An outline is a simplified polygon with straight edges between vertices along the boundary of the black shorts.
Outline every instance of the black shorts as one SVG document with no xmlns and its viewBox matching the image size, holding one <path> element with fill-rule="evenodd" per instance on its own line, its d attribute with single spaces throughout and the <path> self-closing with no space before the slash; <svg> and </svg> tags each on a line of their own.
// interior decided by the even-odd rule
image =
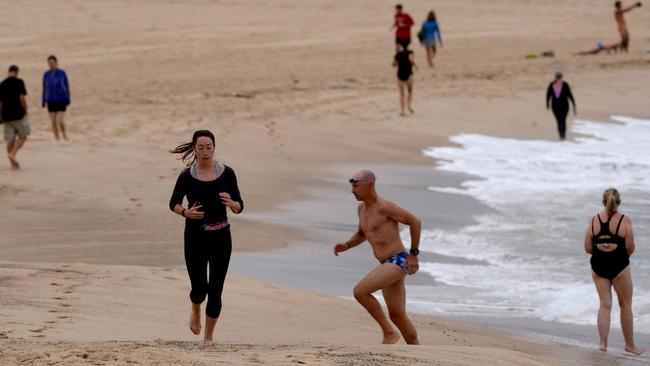
<svg viewBox="0 0 650 366">
<path fill-rule="evenodd" d="M 398 71 L 397 76 L 400 81 L 407 82 L 410 78 L 412 74 L 412 72 L 399 72 Z"/>
<path fill-rule="evenodd" d="M 48 103 L 47 105 L 49 113 L 50 112 L 65 112 L 68 104 L 67 103 L 63 103 L 53 104 Z"/>
<path fill-rule="evenodd" d="M 411 41 L 411 39 L 401 38 L 396 38 L 396 44 L 400 44 L 401 45 L 406 49 L 407 49 Z"/>
</svg>

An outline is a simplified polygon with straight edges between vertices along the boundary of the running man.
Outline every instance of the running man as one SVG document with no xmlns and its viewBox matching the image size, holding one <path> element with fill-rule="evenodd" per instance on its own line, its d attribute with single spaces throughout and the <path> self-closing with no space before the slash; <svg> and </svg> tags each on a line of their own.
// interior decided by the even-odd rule
<svg viewBox="0 0 650 366">
<path fill-rule="evenodd" d="M 396 52 L 398 52 L 398 46 L 402 45 L 404 49 L 407 49 L 411 41 L 411 27 L 415 24 L 411 16 L 407 13 L 403 12 L 403 7 L 400 3 L 395 6 L 396 11 L 394 17 L 394 23 L 390 29 L 396 29 L 395 37 L 396 47 Z"/>
<path fill-rule="evenodd" d="M 68 79 L 65 71 L 59 68 L 57 59 L 54 55 L 50 55 L 47 60 L 49 68 L 43 75 L 43 84 L 42 107 L 47 106 L 52 125 L 53 132 L 56 139 L 59 140 L 59 131 L 65 140 L 68 140 L 64 121 L 64 117 L 67 107 L 70 103 L 70 89 Z"/>
<path fill-rule="evenodd" d="M 19 70 L 18 66 L 14 65 L 9 67 L 8 76 L 0 85 L 0 123 L 4 123 L 4 138 L 6 142 L 6 150 L 13 170 L 19 169 L 20 165 L 15 157 L 17 153 L 26 141 L 27 137 L 30 133 L 30 127 L 27 120 L 27 113 L 26 90 L 24 82 L 17 77 Z"/>
<path fill-rule="evenodd" d="M 617 22 L 619 31 L 621 38 L 621 50 L 627 52 L 630 39 L 629 33 L 627 27 L 624 17 L 624 13 L 628 12 L 637 7 L 641 7 L 641 2 L 638 2 L 635 4 L 625 8 L 622 7 L 621 1 L 615 1 L 615 18 Z"/>
<path fill-rule="evenodd" d="M 379 303 L 372 294 L 381 289 L 388 311 L 390 320 L 396 325 L 407 344 L 419 344 L 416 330 L 406 314 L 405 306 L 406 294 L 404 278 L 406 274 L 412 275 L 417 272 L 421 221 L 415 216 L 394 203 L 379 197 L 375 190 L 375 174 L 367 169 L 356 173 L 349 181 L 352 186 L 352 192 L 357 200 L 361 202 L 358 207 L 359 224 L 357 232 L 347 242 L 334 245 L 334 256 L 368 240 L 380 264 L 364 277 L 354 288 L 354 295 L 357 300 L 379 324 L 383 333 L 383 344 L 394 344 L 401 338 L 386 317 Z M 411 248 L 407 253 L 399 234 L 399 223 L 410 226 Z"/>
</svg>

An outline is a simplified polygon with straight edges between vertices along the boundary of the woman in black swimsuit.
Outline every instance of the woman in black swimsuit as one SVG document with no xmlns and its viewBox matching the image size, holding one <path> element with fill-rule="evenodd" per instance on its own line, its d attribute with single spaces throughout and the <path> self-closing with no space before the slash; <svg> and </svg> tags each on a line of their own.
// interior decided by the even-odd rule
<svg viewBox="0 0 650 366">
<path fill-rule="evenodd" d="M 405 116 L 405 106 L 408 106 L 409 113 L 415 113 L 411 106 L 413 87 L 413 68 L 417 69 L 417 65 L 415 64 L 413 51 L 409 50 L 399 43 L 397 46 L 398 50 L 394 57 L 393 63 L 393 67 L 397 67 L 397 80 L 400 97 L 401 116 Z"/>
<path fill-rule="evenodd" d="M 191 284 L 190 299 L 192 303 L 192 309 L 189 326 L 193 334 L 200 334 L 201 326 L 200 312 L 202 302 L 207 298 L 204 343 L 210 346 L 213 342 L 213 332 L 222 308 L 221 296 L 231 254 L 232 245 L 226 207 L 236 214 L 241 213 L 244 207 L 233 169 L 214 159 L 215 138 L 213 134 L 205 129 L 194 132 L 192 142 L 180 145 L 170 152 L 181 154 L 188 167 L 181 172 L 177 180 L 169 205 L 170 209 L 179 215 L 185 217 L 184 246 L 185 260 Z M 183 207 L 183 198 L 187 198 L 188 208 Z"/>
<path fill-rule="evenodd" d="M 585 250 L 591 257 L 592 277 L 597 289 L 600 301 L 600 306 L 598 314 L 598 330 L 600 337 L 600 350 L 607 351 L 607 342 L 610 325 L 610 315 L 612 304 L 612 295 L 611 288 L 613 287 L 617 294 L 621 315 L 621 325 L 625 341 L 625 351 L 640 355 L 646 350 L 635 347 L 633 335 L 632 295 L 633 291 L 631 272 L 629 265 L 629 258 L 635 250 L 634 236 L 630 218 L 616 211 L 621 202 L 619 193 L 615 188 L 609 188 L 603 194 L 603 204 L 606 209 L 593 217 L 588 227 L 584 244 Z"/>
</svg>

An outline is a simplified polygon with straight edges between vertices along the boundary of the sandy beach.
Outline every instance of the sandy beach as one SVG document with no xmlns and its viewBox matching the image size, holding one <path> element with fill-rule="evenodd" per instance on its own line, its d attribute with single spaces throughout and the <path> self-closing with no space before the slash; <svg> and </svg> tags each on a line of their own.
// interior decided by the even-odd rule
<svg viewBox="0 0 650 366">
<path fill-rule="evenodd" d="M 427 147 L 449 145 L 448 136 L 468 132 L 520 139 L 556 139 L 555 122 L 543 103 L 544 94 L 555 69 L 562 68 L 577 98 L 579 117 L 605 121 L 613 114 L 649 117 L 650 15 L 644 7 L 626 17 L 632 36 L 630 53 L 574 57 L 575 52 L 618 40 L 611 5 L 582 1 L 443 1 L 436 5 L 445 43 L 432 70 L 426 66 L 423 49 L 416 44 L 415 115 L 400 118 L 392 57 L 392 2 L 364 0 L 352 3 L 335 0 L 168 1 L 75 1 L 62 3 L 49 0 L 0 5 L 5 31 L 0 42 L 0 67 L 18 64 L 27 87 L 32 135 L 18 157 L 24 169 L 12 173 L 4 156 L 0 163 L 0 363 L 12 365 L 141 364 L 201 364 L 432 365 L 644 364 L 613 349 L 609 354 L 526 337 L 525 332 L 497 330 L 477 323 L 414 315 L 423 346 L 378 346 L 378 328 L 356 302 L 340 298 L 374 263 L 365 247 L 342 263 L 328 253 L 335 240 L 346 240 L 356 225 L 353 200 L 346 179 L 357 169 L 370 166 L 384 178 L 384 193 L 420 215 L 427 226 L 459 227 L 472 223 L 472 215 L 490 209 L 472 199 L 425 191 L 430 182 L 459 184 L 466 176 L 433 172 L 433 160 L 421 154 Z M 224 314 L 217 327 L 217 347 L 204 349 L 187 329 L 189 280 L 184 269 L 181 220 L 167 209 L 174 182 L 183 165 L 166 151 L 190 139 L 194 129 L 209 128 L 217 135 L 217 156 L 235 169 L 246 205 L 245 214 L 231 218 L 234 246 L 233 265 L 224 290 Z M 48 54 L 56 54 L 71 81 L 72 103 L 66 116 L 71 141 L 54 142 L 45 110 L 40 109 L 41 80 Z M 287 254 L 310 261 L 301 279 L 272 265 L 284 262 Z M 405 5 L 418 24 L 431 4 L 417 0 Z M 555 58 L 525 59 L 525 54 L 554 50 Z M 434 282 L 429 276 L 414 276 L 412 284 Z M 330 279 L 310 286 L 321 277 Z"/>
</svg>

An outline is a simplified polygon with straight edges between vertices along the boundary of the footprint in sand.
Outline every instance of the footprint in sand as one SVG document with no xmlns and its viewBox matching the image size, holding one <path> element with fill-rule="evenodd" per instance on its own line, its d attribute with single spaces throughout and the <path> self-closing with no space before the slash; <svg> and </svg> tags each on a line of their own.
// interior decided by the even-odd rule
<svg viewBox="0 0 650 366">
<path fill-rule="evenodd" d="M 52 286 L 62 286 L 62 284 L 53 282 L 49 284 Z"/>
</svg>

